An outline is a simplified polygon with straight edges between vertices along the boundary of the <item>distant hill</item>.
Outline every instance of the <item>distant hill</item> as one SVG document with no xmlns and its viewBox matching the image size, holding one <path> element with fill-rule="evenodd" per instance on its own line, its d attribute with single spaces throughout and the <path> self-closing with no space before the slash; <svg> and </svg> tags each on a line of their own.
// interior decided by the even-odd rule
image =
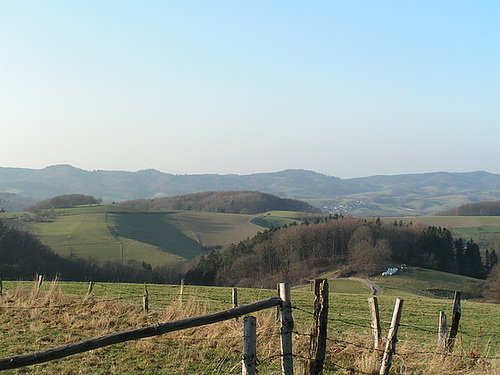
<svg viewBox="0 0 500 375">
<path fill-rule="evenodd" d="M 438 215 L 445 216 L 500 216 L 500 199 L 499 201 L 485 202 L 472 203 L 460 206 L 460 207 L 442 212 Z"/>
<path fill-rule="evenodd" d="M 67 165 L 57 165 L 42 169 L 0 168 L 0 192 L 10 193 L 40 201 L 59 195 L 78 193 L 101 198 L 104 203 L 119 202 L 136 199 L 168 197 L 210 191 L 257 191 L 274 195 L 280 197 L 298 199 L 327 211 L 366 217 L 432 215 L 464 204 L 500 200 L 500 175 L 485 172 L 453 173 L 443 172 L 343 179 L 305 170 L 288 170 L 277 172 L 246 175 L 219 175 L 215 174 L 197 175 L 177 175 L 151 170 L 144 170 L 136 172 L 114 171 L 87 171 Z"/>
<path fill-rule="evenodd" d="M 36 203 L 35 199 L 31 197 L 22 196 L 17 194 L 5 192 L 0 192 L 0 213 L 5 211 L 10 212 L 18 212 L 22 211 L 27 207 Z"/>
<path fill-rule="evenodd" d="M 205 192 L 171 197 L 151 199 L 141 199 L 133 200 L 122 203 L 119 205 L 137 210 L 151 211 L 164 210 L 187 210 L 242 214 L 252 214 L 270 211 L 291 211 L 312 212 L 321 213 L 321 210 L 301 201 L 287 198 L 280 198 L 269 194 L 252 191 L 231 191 L 227 192 Z"/>
</svg>

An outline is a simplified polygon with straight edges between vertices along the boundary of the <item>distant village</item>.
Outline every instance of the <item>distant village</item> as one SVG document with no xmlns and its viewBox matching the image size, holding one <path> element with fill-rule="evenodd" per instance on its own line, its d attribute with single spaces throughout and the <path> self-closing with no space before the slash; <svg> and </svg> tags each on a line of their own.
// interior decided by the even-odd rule
<svg viewBox="0 0 500 375">
<path fill-rule="evenodd" d="M 349 213 L 357 209 L 368 206 L 367 205 L 367 203 L 363 201 L 359 200 L 355 200 L 348 202 L 334 206 L 324 206 L 323 209 L 333 214 L 344 214 Z"/>
</svg>

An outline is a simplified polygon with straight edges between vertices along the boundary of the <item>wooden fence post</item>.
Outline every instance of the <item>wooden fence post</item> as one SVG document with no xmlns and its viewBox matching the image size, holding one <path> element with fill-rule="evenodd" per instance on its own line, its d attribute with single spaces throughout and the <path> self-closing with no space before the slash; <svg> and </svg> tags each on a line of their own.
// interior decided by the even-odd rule
<svg viewBox="0 0 500 375">
<path fill-rule="evenodd" d="M 238 301 L 237 288 L 233 288 L 232 291 L 232 300 L 233 308 L 236 307 L 238 307 Z"/>
<path fill-rule="evenodd" d="M 384 353 L 380 370 L 379 375 L 387 375 L 391 366 L 392 360 L 392 356 L 395 352 L 397 339 L 397 333 L 402 311 L 402 308 L 404 300 L 400 298 L 397 298 L 396 301 L 390 327 L 389 329 L 386 347 Z"/>
<path fill-rule="evenodd" d="M 446 347 L 446 339 L 447 329 L 446 316 L 444 311 L 440 311 L 439 321 L 438 332 L 438 351 L 442 353 L 445 351 Z"/>
<path fill-rule="evenodd" d="M 242 370 L 242 375 L 254 375 L 256 372 L 256 318 L 252 316 L 248 316 L 244 318 L 244 343 L 243 347 Z"/>
<path fill-rule="evenodd" d="M 327 279 L 316 279 L 314 284 L 315 290 L 315 297 L 313 317 L 313 324 L 311 330 L 309 364 L 309 375 L 318 375 L 323 373 L 323 366 L 326 353 L 327 332 L 329 300 L 328 281 Z M 307 374 L 307 367 L 305 372 Z"/>
<path fill-rule="evenodd" d="M 113 333 L 83 341 L 79 341 L 62 346 L 35 353 L 15 356 L 6 358 L 0 358 L 0 371 L 8 369 L 13 369 L 25 366 L 42 363 L 70 356 L 74 354 L 81 353 L 115 344 L 148 337 L 158 336 L 167 333 L 206 325 L 228 320 L 233 319 L 238 316 L 242 316 L 283 304 L 283 300 L 278 297 L 272 297 L 267 299 L 244 305 L 229 310 L 188 318 L 167 322 L 120 332 Z"/>
<path fill-rule="evenodd" d="M 1 276 L 0 277 L 0 298 L 3 294 L 3 286 Z"/>
<path fill-rule="evenodd" d="M 180 306 L 182 307 L 183 292 L 184 286 L 184 279 L 181 279 L 180 285 L 179 300 Z"/>
<path fill-rule="evenodd" d="M 457 291 L 455 293 L 453 306 L 452 321 L 449 335 L 446 346 L 447 351 L 450 352 L 453 350 L 455 339 L 458 332 L 459 323 L 461 315 L 461 305 L 460 300 L 461 296 L 461 292 Z"/>
<path fill-rule="evenodd" d="M 281 326 L 281 353 L 282 375 L 293 375 L 293 364 L 292 341 L 292 333 L 294 325 L 291 304 L 291 293 L 290 284 L 286 283 L 280 283 L 278 286 L 278 294 L 282 301 L 280 310 Z"/>
<path fill-rule="evenodd" d="M 93 288 L 95 284 L 92 280 L 91 282 L 90 280 L 87 293 L 87 297 L 91 297 L 90 296 L 93 290 Z"/>
<path fill-rule="evenodd" d="M 382 334 L 380 320 L 379 312 L 378 301 L 377 297 L 369 297 L 368 301 L 371 317 L 371 329 L 373 337 L 374 343 L 374 349 L 377 350 L 381 349 L 382 345 Z"/>
<path fill-rule="evenodd" d="M 146 283 L 144 283 L 144 287 L 143 302 L 143 312 L 147 314 L 149 311 L 149 307 L 148 292 L 147 288 Z"/>
<path fill-rule="evenodd" d="M 233 308 L 238 307 L 238 301 L 237 288 L 233 288 L 232 291 L 232 300 Z M 236 323 L 237 321 L 238 323 L 239 319 L 237 316 L 235 319 Z"/>
<path fill-rule="evenodd" d="M 37 297 L 39 293 L 43 283 L 44 277 L 45 276 L 37 274 L 37 282 L 36 291 L 36 295 Z"/>
</svg>

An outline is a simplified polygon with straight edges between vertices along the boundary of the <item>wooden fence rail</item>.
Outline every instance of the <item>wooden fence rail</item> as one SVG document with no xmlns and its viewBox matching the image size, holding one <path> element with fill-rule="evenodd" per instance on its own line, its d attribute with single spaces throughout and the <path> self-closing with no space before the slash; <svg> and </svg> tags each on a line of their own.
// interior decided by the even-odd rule
<svg viewBox="0 0 500 375">
<path fill-rule="evenodd" d="M 281 359 L 282 375 L 294 375 L 292 344 L 293 323 L 290 284 L 280 283 L 278 287 L 278 296 L 239 306 L 237 300 L 237 289 L 233 287 L 232 294 L 233 308 L 215 313 L 183 319 L 115 333 L 69 344 L 39 352 L 0 359 L 0 371 L 38 364 L 58 359 L 123 342 L 161 335 L 167 333 L 211 324 L 232 319 L 245 315 L 277 306 L 281 323 Z M 317 279 L 314 286 L 316 297 L 314 304 L 313 323 L 310 335 L 310 354 L 305 363 L 304 374 L 323 374 L 323 364 L 326 354 L 326 348 L 329 299 L 327 279 Z M 242 361 L 242 374 L 247 375 L 254 375 L 256 371 L 256 321 L 254 317 L 246 317 L 243 338 L 244 343 Z M 397 335 L 404 300 L 397 297 L 379 374 L 388 375 L 391 366 L 392 356 L 396 350 Z M 439 351 L 444 354 L 452 351 L 455 338 L 457 334 L 461 312 L 460 303 L 460 292 L 455 292 L 452 327 L 450 334 L 446 336 L 446 318 L 443 311 L 440 312 L 439 335 Z M 374 350 L 381 350 L 382 341 L 377 298 L 373 297 L 368 300 L 372 319 L 371 329 L 374 336 Z M 144 284 L 143 309 L 147 314 L 148 308 L 148 291 Z M 39 292 L 44 278 L 40 276 L 37 281 L 37 293 Z M 86 298 L 90 295 L 93 286 L 91 282 Z M 182 298 L 183 283 L 181 283 L 180 298 Z"/>
<path fill-rule="evenodd" d="M 282 305 L 283 300 L 279 297 L 273 297 L 268 299 L 244 305 L 220 312 L 173 321 L 150 326 L 111 334 L 62 346 L 55 348 L 35 353 L 11 357 L 0 359 L 0 370 L 13 369 L 30 365 L 42 363 L 57 359 L 119 343 L 144 338 L 161 335 L 166 333 L 215 323 L 236 318 L 247 314 Z"/>
</svg>

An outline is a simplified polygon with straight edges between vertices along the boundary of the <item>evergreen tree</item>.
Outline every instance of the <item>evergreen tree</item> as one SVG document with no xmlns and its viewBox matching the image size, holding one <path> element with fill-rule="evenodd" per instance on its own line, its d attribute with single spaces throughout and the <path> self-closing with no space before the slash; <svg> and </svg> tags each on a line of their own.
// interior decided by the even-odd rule
<svg viewBox="0 0 500 375">
<path fill-rule="evenodd" d="M 464 256 L 464 244 L 462 238 L 459 238 L 454 241 L 454 249 L 456 264 L 457 262 L 458 273 L 462 275 L 465 273 L 465 268 L 466 268 Z"/>
<path fill-rule="evenodd" d="M 498 257 L 494 249 L 491 252 L 487 249 L 486 248 L 484 259 L 484 265 L 486 273 L 487 274 L 489 274 L 493 267 L 497 264 L 498 264 Z"/>
<path fill-rule="evenodd" d="M 471 240 L 467 241 L 464 253 L 464 258 L 465 270 L 464 275 L 472 277 L 480 278 L 484 277 L 483 265 L 479 248 L 479 246 Z"/>
</svg>

